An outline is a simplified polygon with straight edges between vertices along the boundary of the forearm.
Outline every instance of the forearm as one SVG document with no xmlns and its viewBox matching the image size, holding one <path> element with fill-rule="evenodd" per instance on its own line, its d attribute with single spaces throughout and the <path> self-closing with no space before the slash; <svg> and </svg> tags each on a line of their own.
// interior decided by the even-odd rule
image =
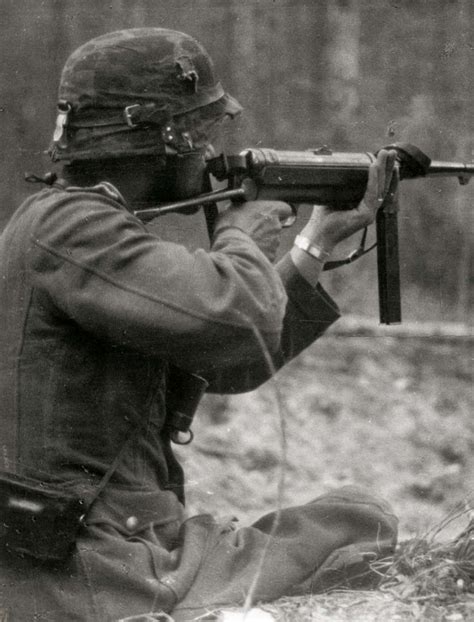
<svg viewBox="0 0 474 622">
<path fill-rule="evenodd" d="M 230 358 L 228 365 L 214 367 L 208 370 L 206 377 L 210 383 L 209 391 L 219 393 L 238 393 L 253 390 L 265 382 L 278 370 L 321 336 L 332 323 L 338 319 L 339 313 L 337 306 L 320 285 L 315 288 L 304 279 L 294 264 L 291 255 L 287 254 L 281 259 L 276 268 L 285 287 L 288 297 L 280 344 L 280 348 L 271 356 L 262 352 L 258 360 L 250 360 L 235 366 Z"/>
</svg>

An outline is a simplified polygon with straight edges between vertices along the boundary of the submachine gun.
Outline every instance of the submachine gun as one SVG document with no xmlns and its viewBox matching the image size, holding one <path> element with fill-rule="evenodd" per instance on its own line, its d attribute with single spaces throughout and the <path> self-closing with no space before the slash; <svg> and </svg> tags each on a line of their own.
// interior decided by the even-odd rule
<svg viewBox="0 0 474 622">
<path fill-rule="evenodd" d="M 222 155 L 209 162 L 208 171 L 220 181 L 228 180 L 227 189 L 206 193 L 189 199 L 135 211 L 135 215 L 145 222 L 161 215 L 204 206 L 209 232 L 212 233 L 212 222 L 217 213 L 216 202 L 230 200 L 236 203 L 258 199 L 284 201 L 293 206 L 300 204 L 323 204 L 336 209 L 349 206 L 356 207 L 363 198 L 368 180 L 368 168 L 375 158 L 373 153 L 352 153 L 334 152 L 325 147 L 319 149 L 304 151 L 279 151 L 271 149 L 247 149 L 235 156 Z M 401 308 L 397 213 L 397 199 L 384 202 L 378 212 L 376 220 L 376 239 L 377 257 L 380 323 L 393 324 L 401 322 Z M 474 164 L 439 161 L 433 161 L 418 148 L 408 143 L 395 143 L 384 148 L 396 150 L 400 180 L 424 177 L 455 176 L 464 186 L 474 174 Z M 365 231 L 359 247 L 346 260 L 325 263 L 325 269 L 330 269 L 353 261 L 369 250 L 365 248 Z"/>
</svg>

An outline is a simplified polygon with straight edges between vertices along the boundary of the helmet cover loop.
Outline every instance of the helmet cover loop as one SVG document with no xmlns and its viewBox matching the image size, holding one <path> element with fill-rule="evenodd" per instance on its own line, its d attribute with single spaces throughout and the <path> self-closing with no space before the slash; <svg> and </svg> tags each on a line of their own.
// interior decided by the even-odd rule
<svg viewBox="0 0 474 622">
<path fill-rule="evenodd" d="M 160 126 L 170 121 L 172 117 L 168 106 L 160 107 L 153 103 L 146 104 L 134 104 L 124 107 L 124 117 L 126 122 L 129 127 L 133 128 L 138 126 L 151 124 Z"/>
<path fill-rule="evenodd" d="M 56 119 L 56 123 L 53 138 L 54 142 L 61 145 L 65 132 L 65 129 L 68 124 L 69 118 L 69 114 L 71 111 L 72 107 L 70 103 L 64 100 L 60 100 L 58 103 L 58 114 Z"/>
<path fill-rule="evenodd" d="M 177 76 L 179 80 L 184 81 L 189 81 L 192 85 L 193 92 L 197 94 L 197 91 L 199 76 L 190 58 L 186 56 L 182 56 L 176 60 L 176 67 L 178 68 L 179 72 Z"/>
</svg>

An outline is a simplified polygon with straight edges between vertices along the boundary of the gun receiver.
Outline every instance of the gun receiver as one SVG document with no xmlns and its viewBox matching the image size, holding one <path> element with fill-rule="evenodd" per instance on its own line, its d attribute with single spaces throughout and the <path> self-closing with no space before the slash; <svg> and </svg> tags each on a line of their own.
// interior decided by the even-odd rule
<svg viewBox="0 0 474 622">
<path fill-rule="evenodd" d="M 146 222 L 158 216 L 192 207 L 209 206 L 221 201 L 229 200 L 240 202 L 259 199 L 284 201 L 293 204 L 319 204 L 328 205 L 335 209 L 349 209 L 357 206 L 363 197 L 367 186 L 369 165 L 376 159 L 373 153 L 352 153 L 334 152 L 324 147 L 319 149 L 304 151 L 281 151 L 270 149 L 247 149 L 237 156 L 221 156 L 209 162 L 208 172 L 221 181 L 228 180 L 228 186 L 225 190 L 206 193 L 192 198 L 151 208 L 134 211 L 136 216 Z M 376 225 L 378 257 L 380 323 L 391 324 L 401 322 L 400 284 L 399 276 L 397 206 L 385 209 L 383 205 L 378 214 Z M 474 174 L 474 164 L 454 162 L 433 161 L 416 147 L 408 143 L 396 143 L 384 148 L 397 151 L 400 180 L 428 177 L 457 177 L 461 184 L 465 185 Z"/>
</svg>

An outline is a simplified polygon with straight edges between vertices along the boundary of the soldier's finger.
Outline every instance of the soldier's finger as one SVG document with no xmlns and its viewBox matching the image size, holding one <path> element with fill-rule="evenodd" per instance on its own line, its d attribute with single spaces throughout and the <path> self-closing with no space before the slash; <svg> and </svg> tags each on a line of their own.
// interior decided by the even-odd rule
<svg viewBox="0 0 474 622">
<path fill-rule="evenodd" d="M 388 193 L 391 185 L 392 179 L 393 174 L 396 162 L 397 155 L 396 151 L 392 149 L 386 152 L 387 154 L 385 161 L 384 178 L 384 187 L 383 191 L 384 197 Z"/>
<path fill-rule="evenodd" d="M 260 213 L 272 215 L 277 217 L 280 222 L 284 222 L 294 214 L 293 210 L 289 204 L 281 201 L 267 201 L 263 200 L 261 201 L 257 200 L 252 202 L 247 203 L 247 205 L 252 204 Z"/>
<path fill-rule="evenodd" d="M 378 152 L 377 157 L 375 164 L 377 175 L 377 184 L 376 189 L 377 199 L 378 203 L 382 203 L 385 196 L 385 181 L 387 165 L 388 157 L 388 150 L 383 149 Z"/>
<path fill-rule="evenodd" d="M 364 202 L 366 206 L 373 210 L 375 210 L 379 207 L 383 200 L 379 202 L 378 198 L 380 195 L 379 191 L 380 163 L 379 158 L 369 166 L 368 175 L 367 190 L 364 198 Z"/>
</svg>

